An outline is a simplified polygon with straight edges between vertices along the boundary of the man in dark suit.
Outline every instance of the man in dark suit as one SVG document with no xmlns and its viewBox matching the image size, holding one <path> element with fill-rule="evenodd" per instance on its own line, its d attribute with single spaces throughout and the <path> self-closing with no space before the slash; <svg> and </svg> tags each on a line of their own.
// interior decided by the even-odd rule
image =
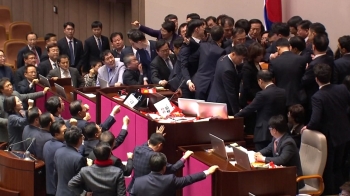
<svg viewBox="0 0 350 196">
<path fill-rule="evenodd" d="M 25 79 L 24 79 L 18 83 L 16 90 L 21 94 L 33 93 L 35 92 L 34 85 L 35 83 L 36 85 L 39 81 L 37 78 L 36 67 L 32 65 L 29 65 L 25 66 L 25 74 L 24 72 Z"/>
<path fill-rule="evenodd" d="M 175 63 L 176 59 L 175 55 L 171 54 L 170 55 L 169 43 L 162 39 L 161 39 L 156 42 L 156 48 L 158 56 L 156 56 L 153 60 L 150 65 L 152 78 L 151 79 L 154 84 L 158 84 L 164 87 L 167 86 L 170 74 L 174 68 Z"/>
<path fill-rule="evenodd" d="M 18 51 L 17 60 L 17 69 L 24 66 L 25 65 L 24 58 L 24 54 L 25 54 L 30 51 L 32 51 L 34 54 L 36 58 L 35 61 L 35 65 L 37 65 L 40 63 L 40 59 L 41 53 L 42 52 L 40 47 L 36 46 L 37 36 L 35 33 L 31 32 L 27 34 L 26 38 L 28 45 Z"/>
<path fill-rule="evenodd" d="M 90 62 L 95 60 L 100 60 L 100 53 L 106 50 L 110 50 L 109 39 L 105 36 L 102 35 L 102 23 L 99 21 L 94 21 L 91 25 L 92 33 L 93 31 L 93 36 L 90 37 L 85 40 L 84 45 L 84 51 L 82 67 L 83 69 L 83 73 L 89 73 L 90 67 Z"/>
<path fill-rule="evenodd" d="M 148 84 L 147 79 L 148 81 L 146 74 L 143 73 L 145 73 L 144 66 L 141 64 L 139 62 L 133 54 L 129 54 L 124 57 L 124 64 L 126 67 L 126 69 L 123 74 L 123 81 L 124 85 L 146 85 Z"/>
<path fill-rule="evenodd" d="M 225 49 L 226 54 L 230 54 L 232 49 L 234 45 L 243 44 L 245 44 L 246 40 L 246 34 L 244 29 L 242 28 L 235 28 L 232 33 L 232 38 L 231 42 L 227 45 L 227 43 L 221 47 Z"/>
<path fill-rule="evenodd" d="M 51 125 L 54 121 L 54 118 L 52 114 L 48 112 L 44 112 L 46 113 L 41 114 L 39 118 L 40 127 L 41 127 L 37 133 L 32 136 L 37 139 L 32 144 L 34 150 L 34 154 L 38 159 L 42 160 L 44 159 L 43 152 L 43 148 L 46 142 L 52 139 L 53 137 L 50 133 L 49 129 Z"/>
<path fill-rule="evenodd" d="M 147 142 L 140 146 L 136 146 L 134 150 L 133 164 L 134 170 L 134 174 L 130 183 L 128 187 L 127 191 L 130 192 L 136 178 L 147 175 L 148 174 L 152 171 L 150 165 L 149 166 L 149 161 L 152 156 L 153 155 L 162 150 L 165 140 L 164 136 L 163 135 L 163 130 L 165 129 L 161 129 L 156 131 L 157 132 L 152 134 Z M 170 174 L 174 173 L 183 167 L 184 165 L 185 160 L 193 154 L 193 152 L 191 151 L 187 151 L 180 160 L 179 160 L 174 164 L 172 164 L 166 163 L 166 166 L 165 173 Z"/>
<path fill-rule="evenodd" d="M 225 50 L 220 47 L 223 37 L 224 32 L 222 26 L 213 26 L 210 33 L 212 40 L 207 42 L 200 43 L 200 47 L 199 48 L 192 58 L 198 60 L 199 64 L 197 72 L 193 75 L 193 82 L 196 88 L 195 91 L 195 98 L 201 100 L 207 100 L 210 89 L 211 84 L 213 80 L 215 73 L 215 66 L 218 60 L 221 56 L 225 55 Z"/>
<path fill-rule="evenodd" d="M 64 55 L 63 54 L 68 56 L 70 60 L 70 65 L 71 67 L 75 67 L 79 72 L 80 74 L 83 61 L 82 63 L 82 58 L 84 53 L 83 46 L 82 42 L 74 37 L 75 27 L 74 23 L 70 22 L 67 22 L 63 24 L 65 37 L 61 39 L 57 42 L 57 44 L 59 48 L 60 55 Z"/>
<path fill-rule="evenodd" d="M 313 53 L 313 43 L 312 45 L 315 36 L 318 35 L 326 35 L 328 38 L 328 34 L 326 33 L 326 29 L 324 25 L 320 23 L 316 22 L 317 23 L 312 23 L 309 28 L 309 31 L 307 40 L 307 44 L 306 48 L 312 55 Z M 334 58 L 334 54 L 330 47 L 328 46 L 327 45 L 326 54 L 326 55 L 332 58 Z"/>
<path fill-rule="evenodd" d="M 3 50 L 0 50 L 0 78 L 4 78 L 4 77 L 9 79 L 12 84 L 15 84 L 15 77 L 11 68 L 10 67 L 5 65 L 5 62 L 6 56 Z"/>
<path fill-rule="evenodd" d="M 25 140 L 29 138 L 31 139 L 27 141 L 22 144 L 17 144 L 19 145 L 23 145 L 23 147 L 26 151 L 27 148 L 30 153 L 35 155 L 35 150 L 33 146 L 33 145 L 28 149 L 33 140 L 40 132 L 40 121 L 39 119 L 41 115 L 41 111 L 36 107 L 34 107 L 29 110 L 28 109 L 27 119 L 29 124 L 24 127 L 22 135 L 22 140 Z"/>
<path fill-rule="evenodd" d="M 57 38 L 55 34 L 51 33 L 47 33 L 44 38 L 46 44 L 45 49 L 42 53 L 40 57 L 40 62 L 42 62 L 49 59 L 48 53 L 47 46 L 53 44 L 57 44 Z"/>
<path fill-rule="evenodd" d="M 296 36 L 289 38 L 290 50 L 292 52 L 295 54 L 300 56 L 304 58 L 306 63 L 310 63 L 312 60 L 311 53 L 313 52 L 306 49 L 306 45 L 305 41 L 302 37 Z"/>
<path fill-rule="evenodd" d="M 20 82 L 25 79 L 25 75 L 24 75 L 26 70 L 26 66 L 29 65 L 36 67 L 36 59 L 35 54 L 31 51 L 29 51 L 23 55 L 25 63 L 25 66 L 22 67 L 16 70 L 15 75 L 15 86 L 17 86 L 19 82 Z M 36 71 L 37 73 L 37 68 Z"/>
<path fill-rule="evenodd" d="M 156 49 L 156 42 L 151 40 L 147 40 L 145 36 L 141 31 L 137 30 L 136 31 L 132 31 L 129 37 L 131 41 L 133 46 L 138 49 L 138 53 L 140 58 L 140 63 L 141 63 L 143 67 L 143 71 L 145 74 L 145 78 L 147 78 L 147 82 L 152 85 L 151 76 L 152 78 L 151 73 L 150 64 L 155 57 L 157 56 Z"/>
<path fill-rule="evenodd" d="M 244 117 L 249 115 L 257 111 L 257 117 L 256 124 L 254 132 L 254 136 L 255 150 L 258 151 L 266 147 L 271 141 L 271 135 L 268 130 L 268 122 L 271 117 L 277 115 L 286 115 L 286 94 L 285 90 L 277 87 L 273 84 L 272 79 L 273 78 L 272 73 L 266 70 L 259 71 L 257 77 L 259 85 L 263 90 L 257 93 L 256 96 L 250 104 L 244 108 L 238 113 L 233 116 L 236 117 Z"/>
<path fill-rule="evenodd" d="M 73 178 L 83 167 L 87 166 L 87 161 L 77 150 L 82 144 L 84 137 L 81 129 L 75 126 L 70 127 L 72 128 L 66 130 L 64 134 L 64 138 L 66 142 L 66 146 L 60 148 L 56 150 L 54 157 L 54 179 L 56 180 L 57 188 L 55 196 L 75 196 L 75 193 L 69 189 L 68 184 L 69 180 Z"/>
<path fill-rule="evenodd" d="M 58 67 L 58 63 L 57 60 L 59 56 L 59 48 L 56 43 L 55 45 L 54 43 L 52 44 L 48 44 L 46 48 L 48 57 L 48 59 L 46 60 L 41 61 L 41 62 L 38 67 L 39 73 L 40 74 L 45 77 L 47 77 L 48 73 L 52 70 Z"/>
<path fill-rule="evenodd" d="M 111 51 L 114 57 L 117 58 L 121 58 L 121 53 L 124 48 L 126 48 L 126 46 L 124 44 L 123 38 L 123 34 L 120 32 L 113 32 L 110 36 L 110 41 L 112 46 L 112 50 Z"/>
<path fill-rule="evenodd" d="M 135 31 L 137 31 L 137 29 L 132 29 L 127 32 L 128 39 L 131 46 L 125 46 L 124 50 L 123 48 L 120 55 L 120 61 L 123 62 L 124 58 L 127 54 L 134 54 L 137 60 L 140 61 L 140 56 L 134 43 L 130 38 L 131 33 Z"/>
<path fill-rule="evenodd" d="M 343 56 L 340 58 L 334 61 L 335 67 L 335 73 L 336 71 L 339 75 L 338 76 L 337 84 L 339 84 L 343 83 L 344 80 L 347 75 L 350 75 L 350 36 L 343 36 L 338 39 L 338 45 L 340 52 Z"/>
<path fill-rule="evenodd" d="M 268 163 L 272 162 L 276 165 L 291 166 L 295 166 L 297 169 L 297 177 L 303 175 L 300 158 L 299 155 L 299 151 L 292 137 L 289 136 L 287 123 L 285 119 L 281 114 L 277 116 L 273 116 L 270 118 L 268 123 L 270 132 L 273 137 L 272 142 L 266 147 L 255 154 L 256 161 L 261 162 Z M 303 181 L 298 182 L 298 189 L 302 189 L 305 185 Z"/>
<path fill-rule="evenodd" d="M 168 175 L 164 175 L 167 168 L 167 160 L 166 156 L 162 153 L 157 152 L 153 154 L 150 158 L 149 163 L 151 169 L 151 173 L 147 175 L 140 177 L 136 178 L 134 185 L 130 193 L 133 196 L 143 196 L 146 192 L 148 196 L 157 196 L 161 195 L 172 196 L 176 195 L 176 190 L 181 189 L 196 182 L 203 180 L 209 175 L 213 174 L 219 166 L 212 166 L 205 171 L 186 176 L 182 177 L 177 177 L 172 174 Z"/>
<path fill-rule="evenodd" d="M 207 101 L 212 102 L 223 103 L 227 104 L 228 115 L 233 115 L 239 112 L 239 89 L 241 80 L 238 74 L 237 67 L 238 64 L 241 64 L 247 53 L 247 49 L 243 44 L 239 44 L 234 46 L 230 54 L 222 57 L 217 61 L 215 73 L 213 82 L 210 89 L 209 95 Z"/>
<path fill-rule="evenodd" d="M 342 167 L 344 163 L 344 151 L 347 143 L 350 139 L 350 125 L 347 114 L 347 109 L 350 104 L 350 95 L 345 85 L 340 85 L 330 84 L 332 70 L 330 66 L 326 64 L 319 64 L 314 67 L 314 73 L 319 89 L 312 97 L 311 104 L 312 102 L 312 112 L 311 119 L 307 125 L 302 130 L 307 129 L 319 131 L 325 135 L 327 140 L 327 160 L 323 175 L 325 190 L 323 194 L 329 195 L 339 194 L 339 187 L 344 183 Z"/>
<path fill-rule="evenodd" d="M 183 78 L 181 70 L 180 62 L 178 59 L 178 55 L 183 44 L 184 40 L 181 36 L 174 41 L 174 54 L 176 57 L 176 62 L 172 65 L 174 65 L 174 67 L 169 76 L 168 85 L 169 83 L 170 90 L 174 91 L 174 92 L 178 90 L 180 88 L 180 84 L 182 86 L 187 86 L 182 82 L 183 80 Z"/>
<path fill-rule="evenodd" d="M 51 96 L 46 100 L 45 107 L 46 111 L 50 112 L 54 117 L 56 121 L 60 119 L 60 120 L 64 120 L 61 116 L 61 114 L 64 108 L 64 103 L 60 97 L 58 96 Z"/>
<path fill-rule="evenodd" d="M 56 193 L 56 185 L 54 177 L 54 157 L 56 150 L 64 146 L 64 134 L 66 130 L 66 127 L 64 121 L 60 119 L 54 121 L 50 127 L 50 132 L 53 137 L 53 138 L 45 143 L 43 149 L 43 160 L 45 161 L 46 181 L 46 194 L 49 196 L 54 196 Z"/>
<path fill-rule="evenodd" d="M 81 169 L 79 173 L 72 178 L 68 183 L 69 189 L 73 191 L 76 195 L 80 195 L 83 191 L 89 191 L 93 192 L 93 195 L 102 196 L 126 196 L 126 191 L 125 182 L 123 172 L 120 168 L 113 166 L 113 162 L 110 158 L 112 153 L 112 150 L 108 143 L 101 142 L 97 144 L 93 151 L 96 157 L 93 165 L 89 167 L 85 167 Z"/>
<path fill-rule="evenodd" d="M 288 39 L 290 33 L 289 30 L 289 26 L 285 23 L 275 23 L 271 31 L 276 34 L 278 38 L 286 38 Z M 277 57 L 278 55 L 276 45 L 276 43 L 274 42 L 267 48 L 266 53 L 264 59 L 265 62 L 268 62 L 273 59 Z"/>
<path fill-rule="evenodd" d="M 306 101 L 306 97 L 302 98 L 300 94 L 301 88 L 301 79 L 304 73 L 306 65 L 306 62 L 304 58 L 295 54 L 289 50 L 290 48 L 289 41 L 285 38 L 279 38 L 276 42 L 277 51 L 279 56 L 271 60 L 268 69 L 272 73 L 274 78 L 275 78 L 275 82 L 276 86 L 285 90 L 287 98 L 286 105 L 288 107 L 295 104 L 300 104 Z"/>
<path fill-rule="evenodd" d="M 50 71 L 47 76 L 48 79 L 56 80 L 60 78 L 71 78 L 72 82 L 72 86 L 73 86 L 76 88 L 84 87 L 85 86 L 85 82 L 84 79 L 79 73 L 77 69 L 69 66 L 69 57 L 66 55 L 61 55 L 58 59 L 58 61 L 59 67 L 56 68 Z"/>
</svg>

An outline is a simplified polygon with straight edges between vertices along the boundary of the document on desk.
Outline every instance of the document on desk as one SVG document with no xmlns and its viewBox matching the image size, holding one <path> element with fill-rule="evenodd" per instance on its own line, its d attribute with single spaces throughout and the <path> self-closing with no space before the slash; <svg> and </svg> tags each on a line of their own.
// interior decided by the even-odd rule
<svg viewBox="0 0 350 196">
<path fill-rule="evenodd" d="M 83 94 L 90 98 L 95 98 L 97 96 L 95 94 L 89 93 L 87 93 Z"/>
<path fill-rule="evenodd" d="M 255 156 L 254 158 L 255 152 L 256 151 L 249 151 L 245 148 L 240 146 L 241 147 L 237 147 L 243 151 L 245 151 L 248 155 L 248 156 L 250 163 L 254 163 L 255 161 Z"/>
</svg>

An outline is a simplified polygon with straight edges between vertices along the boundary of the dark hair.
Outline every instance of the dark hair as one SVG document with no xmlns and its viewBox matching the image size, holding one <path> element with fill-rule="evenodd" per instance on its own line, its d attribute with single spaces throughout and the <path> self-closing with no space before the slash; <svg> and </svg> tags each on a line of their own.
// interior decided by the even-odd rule
<svg viewBox="0 0 350 196">
<path fill-rule="evenodd" d="M 8 113 L 10 116 L 10 114 L 14 114 L 16 113 L 15 109 L 16 105 L 16 101 L 15 96 L 11 96 L 9 97 L 5 97 L 4 100 L 3 104 L 4 106 L 4 111 Z"/>
<path fill-rule="evenodd" d="M 99 142 L 93 149 L 93 152 L 96 158 L 96 160 L 102 160 L 100 161 L 108 160 L 110 158 L 111 154 L 111 150 L 112 150 L 110 145 L 107 143 L 103 142 Z"/>
<path fill-rule="evenodd" d="M 99 141 L 100 140 L 101 142 L 105 142 L 107 143 L 112 147 L 114 144 L 115 138 L 114 134 L 109 131 L 105 131 L 101 133 Z"/>
<path fill-rule="evenodd" d="M 51 43 L 47 45 L 46 48 L 47 52 L 50 52 L 50 49 L 54 47 L 57 47 L 59 49 L 58 45 L 55 43 Z"/>
<path fill-rule="evenodd" d="M 113 53 L 109 50 L 104 50 L 104 51 L 100 53 L 100 58 L 103 62 L 105 59 L 105 58 L 108 54 L 112 54 Z"/>
<path fill-rule="evenodd" d="M 346 192 L 350 193 L 350 181 L 347 182 L 345 182 L 341 187 L 340 185 L 340 189 L 343 191 L 347 191 Z"/>
<path fill-rule="evenodd" d="M 306 44 L 304 39 L 302 37 L 298 36 L 293 36 L 295 37 L 291 37 L 289 40 L 289 43 L 292 48 L 296 48 L 299 50 L 297 51 L 302 51 L 306 48 Z"/>
<path fill-rule="evenodd" d="M 273 78 L 273 76 L 272 72 L 271 72 L 268 70 L 260 70 L 257 75 L 257 79 L 259 80 L 260 79 L 265 82 L 271 82 Z"/>
<path fill-rule="evenodd" d="M 267 33 L 268 35 L 269 33 L 269 31 L 261 31 L 261 36 Z"/>
<path fill-rule="evenodd" d="M 317 80 L 323 84 L 329 83 L 331 78 L 332 71 L 330 66 L 326 64 L 317 64 L 314 68 L 313 70 L 316 78 L 319 79 Z"/>
<path fill-rule="evenodd" d="M 187 26 L 187 23 L 183 23 L 179 26 L 178 31 L 178 35 L 181 35 L 181 29 L 186 26 Z"/>
<path fill-rule="evenodd" d="M 64 22 L 63 28 L 64 26 L 64 30 L 67 26 L 71 26 L 74 30 L 75 27 L 75 24 L 72 22 L 66 22 L 65 24 Z"/>
<path fill-rule="evenodd" d="M 241 56 L 246 56 L 247 54 L 247 49 L 245 45 L 243 44 L 237 44 L 236 46 L 235 44 L 232 48 L 231 53 L 234 52 L 236 55 Z"/>
<path fill-rule="evenodd" d="M 130 40 L 130 35 L 134 32 L 139 30 L 137 29 L 131 29 L 127 32 L 127 36 Z"/>
<path fill-rule="evenodd" d="M 57 60 L 58 63 L 62 62 L 61 61 L 61 59 L 68 59 L 69 62 L 69 56 L 65 54 L 63 54 L 59 56 Z"/>
<path fill-rule="evenodd" d="M 82 103 L 82 101 L 80 100 L 74 100 L 76 101 L 72 101 L 69 106 L 70 113 L 73 117 L 74 116 L 78 115 L 79 112 L 83 110 L 81 105 Z"/>
<path fill-rule="evenodd" d="M 261 55 L 264 55 L 265 53 L 265 48 L 259 43 L 255 42 L 251 44 L 248 49 L 248 61 L 250 62 L 254 62 L 254 59 Z"/>
<path fill-rule="evenodd" d="M 96 127 L 96 123 L 94 122 L 89 122 L 85 125 L 84 130 L 84 134 L 87 139 L 89 139 L 94 138 L 96 133 L 98 132 L 98 128 Z"/>
<path fill-rule="evenodd" d="M 223 26 L 224 28 L 225 23 L 228 23 L 229 26 L 234 26 L 235 22 L 233 18 L 229 16 L 228 16 L 221 18 L 221 26 Z"/>
<path fill-rule="evenodd" d="M 211 20 L 213 20 L 214 24 L 215 22 L 216 24 L 217 18 L 213 16 L 210 16 L 205 19 L 207 23 Z"/>
<path fill-rule="evenodd" d="M 269 31 L 268 34 L 268 38 L 270 38 L 275 35 L 277 34 L 277 33 L 273 31 Z"/>
<path fill-rule="evenodd" d="M 163 153 L 159 152 L 155 152 L 150 158 L 149 163 L 151 171 L 156 172 L 160 172 L 167 164 L 167 159 L 165 155 Z"/>
<path fill-rule="evenodd" d="M 70 128 L 65 131 L 64 138 L 66 142 L 67 145 L 73 146 L 77 145 L 82 135 L 82 131 L 79 127 L 75 126 L 71 126 Z"/>
<path fill-rule="evenodd" d="M 342 50 L 343 48 L 348 52 L 350 52 L 350 37 L 349 35 L 345 35 L 345 36 L 340 37 L 338 40 L 339 45 Z"/>
<path fill-rule="evenodd" d="M 176 38 L 173 42 L 174 49 L 175 48 L 179 48 L 183 45 L 184 39 L 181 37 Z"/>
<path fill-rule="evenodd" d="M 226 14 L 222 14 L 218 16 L 217 19 L 217 23 L 219 26 L 219 21 L 222 22 L 222 18 L 224 18 L 228 16 Z"/>
<path fill-rule="evenodd" d="M 350 90 L 350 75 L 348 75 L 344 78 L 343 83 L 347 88 L 349 92 Z"/>
<path fill-rule="evenodd" d="M 25 66 L 25 73 L 27 73 L 29 68 L 31 68 L 31 67 L 36 69 L 37 68 L 33 65 L 29 65 Z"/>
<path fill-rule="evenodd" d="M 53 96 L 49 97 L 45 103 L 45 109 L 49 112 L 54 115 L 55 114 L 57 113 L 59 108 L 61 108 L 61 103 L 58 96 Z"/>
<path fill-rule="evenodd" d="M 52 33 L 47 33 L 44 37 L 45 42 L 46 41 L 50 40 L 50 38 L 55 37 L 56 37 L 56 35 Z"/>
<path fill-rule="evenodd" d="M 281 35 L 285 37 L 288 37 L 290 33 L 289 28 L 289 26 L 285 23 L 277 22 L 279 23 L 274 23 L 273 28 L 272 26 L 272 31 L 278 35 L 280 34 Z"/>
<path fill-rule="evenodd" d="M 297 24 L 302 21 L 302 18 L 299 16 L 294 16 L 290 18 L 287 22 L 288 26 L 291 27 L 295 27 L 293 28 L 297 29 Z"/>
<path fill-rule="evenodd" d="M 200 18 L 200 20 L 202 20 L 205 26 L 209 26 L 208 25 L 205 19 L 204 18 Z"/>
<path fill-rule="evenodd" d="M 250 28 L 252 24 L 260 24 L 261 26 L 261 31 L 265 31 L 265 28 L 262 22 L 260 21 L 262 20 L 256 19 L 251 19 L 250 21 L 249 19 Z"/>
<path fill-rule="evenodd" d="M 129 39 L 130 39 L 134 42 L 142 41 L 146 40 L 146 38 L 144 34 L 145 33 L 140 32 L 142 31 L 137 30 L 136 31 L 132 31 L 130 35 L 129 34 Z"/>
<path fill-rule="evenodd" d="M 23 57 L 24 59 L 28 59 L 30 55 L 32 55 L 36 57 L 36 54 L 34 52 L 30 51 L 29 51 L 25 53 L 24 52 Z"/>
<path fill-rule="evenodd" d="M 99 21 L 93 21 L 91 25 L 91 29 L 96 28 L 101 28 L 102 30 L 102 23 Z"/>
<path fill-rule="evenodd" d="M 195 30 L 197 28 L 205 24 L 204 23 L 202 20 L 198 19 L 192 19 L 194 20 L 189 21 L 187 25 L 186 37 L 191 37 Z"/>
<path fill-rule="evenodd" d="M 91 68 L 95 67 L 98 63 L 102 63 L 102 62 L 97 60 L 93 60 L 89 62 L 91 63 L 90 64 Z"/>
<path fill-rule="evenodd" d="M 35 119 L 39 118 L 40 116 L 39 109 L 36 107 L 32 107 L 34 108 L 30 108 L 28 111 L 27 116 L 28 123 L 30 124 L 34 123 Z"/>
<path fill-rule="evenodd" d="M 239 34 L 245 33 L 245 30 L 241 28 L 236 28 L 234 29 L 233 29 L 232 34 L 233 38 L 237 37 L 235 36 Z"/>
<path fill-rule="evenodd" d="M 167 21 L 169 20 L 165 21 L 164 21 L 161 26 L 162 26 L 162 28 L 166 30 L 166 31 L 170 33 L 170 32 L 175 33 L 175 31 L 176 27 L 174 22 L 172 21 Z"/>
<path fill-rule="evenodd" d="M 165 16 L 164 21 L 168 21 L 174 19 L 178 20 L 178 17 L 176 15 L 172 14 L 167 14 L 169 15 Z"/>
<path fill-rule="evenodd" d="M 150 136 L 149 143 L 154 146 L 155 146 L 161 143 L 163 143 L 164 145 L 165 140 L 164 136 L 162 134 L 158 133 L 154 133 Z"/>
<path fill-rule="evenodd" d="M 0 89 L 3 90 L 4 90 L 4 86 L 6 82 L 10 82 L 11 83 L 10 79 L 6 77 L 4 77 L 0 79 Z"/>
<path fill-rule="evenodd" d="M 276 42 L 276 48 L 277 46 L 284 47 L 289 47 L 290 46 L 289 42 L 287 38 L 279 38 Z"/>
<path fill-rule="evenodd" d="M 282 133 L 286 133 L 288 131 L 288 127 L 287 123 L 285 119 L 282 115 L 278 115 L 276 116 L 272 116 L 269 120 L 268 125 L 269 123 L 269 127 L 276 129 L 278 132 L 282 134 Z"/>
<path fill-rule="evenodd" d="M 54 137 L 56 133 L 58 134 L 60 133 L 60 129 L 64 124 L 65 126 L 65 122 L 61 119 L 58 119 L 52 123 L 50 127 L 50 132 L 53 137 Z"/>
<path fill-rule="evenodd" d="M 191 20 L 196 19 L 200 19 L 200 16 L 196 13 L 191 13 L 187 15 L 186 18 L 186 19 L 191 18 Z"/>
<path fill-rule="evenodd" d="M 219 26 L 215 26 L 211 28 L 210 33 L 212 39 L 217 42 L 218 41 L 219 41 L 223 38 L 224 32 L 223 27 Z"/>
<path fill-rule="evenodd" d="M 251 26 L 251 25 L 248 20 L 244 19 L 240 19 L 238 20 L 237 20 L 235 24 L 235 28 L 240 28 L 244 29 L 245 33 L 248 34 L 250 30 Z"/>
<path fill-rule="evenodd" d="M 117 36 L 121 36 L 120 37 L 123 41 L 123 34 L 120 32 L 113 32 L 110 36 L 110 42 L 113 42 L 113 38 Z"/>
<path fill-rule="evenodd" d="M 307 20 L 303 20 L 296 25 L 301 27 L 299 28 L 306 30 L 307 29 L 308 30 L 309 29 L 311 24 L 312 24 L 311 21 Z"/>
<path fill-rule="evenodd" d="M 156 41 L 156 51 L 159 51 L 160 48 L 167 44 L 169 47 L 169 43 L 163 39 L 160 39 Z"/>
<path fill-rule="evenodd" d="M 37 34 L 33 32 L 30 32 L 26 34 L 26 40 L 28 40 L 28 35 L 35 35 L 36 37 L 37 38 L 38 38 Z"/>
<path fill-rule="evenodd" d="M 290 106 L 288 110 L 289 110 L 290 115 L 296 123 L 302 123 L 304 122 L 304 118 L 305 112 L 303 106 L 300 104 L 297 104 Z"/>
<path fill-rule="evenodd" d="M 328 39 L 327 35 L 323 34 L 317 34 L 313 39 L 313 44 L 316 50 L 320 52 L 324 52 L 327 51 L 329 43 L 329 39 Z"/>
<path fill-rule="evenodd" d="M 325 34 L 327 35 L 325 26 L 323 24 L 316 22 L 317 23 L 312 23 L 309 28 L 310 29 L 314 31 L 317 35 L 320 34 Z"/>
<path fill-rule="evenodd" d="M 51 117 L 52 114 L 48 112 L 43 113 L 42 116 L 41 114 L 39 118 L 40 126 L 43 128 L 45 128 L 49 126 L 53 121 Z M 29 115 L 29 110 L 28 113 Z"/>
</svg>

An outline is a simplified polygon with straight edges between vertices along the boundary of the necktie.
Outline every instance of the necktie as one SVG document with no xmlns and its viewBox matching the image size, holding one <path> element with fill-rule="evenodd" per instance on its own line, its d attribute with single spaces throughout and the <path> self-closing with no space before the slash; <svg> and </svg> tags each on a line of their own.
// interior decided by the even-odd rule
<svg viewBox="0 0 350 196">
<path fill-rule="evenodd" d="M 148 61 L 151 61 L 151 57 L 148 51 L 146 50 L 145 49 L 146 56 Z"/>
<path fill-rule="evenodd" d="M 139 62 L 140 60 L 140 56 L 138 51 L 136 51 L 136 57 Z"/>
<path fill-rule="evenodd" d="M 75 59 L 74 52 L 73 48 L 72 41 L 69 41 L 69 45 L 70 55 L 70 64 L 71 66 L 75 64 Z"/>
<path fill-rule="evenodd" d="M 36 58 L 36 66 L 39 65 L 40 61 L 40 58 L 39 58 L 35 48 L 32 48 L 32 52 L 35 54 Z"/>
<path fill-rule="evenodd" d="M 112 73 L 113 75 L 113 69 L 108 69 L 108 83 L 113 76 Z"/>
<path fill-rule="evenodd" d="M 277 147 L 278 141 L 276 139 L 274 142 L 274 153 L 278 152 L 277 151 Z"/>
<path fill-rule="evenodd" d="M 98 46 L 100 51 L 102 52 L 102 44 L 100 38 L 96 39 L 98 40 Z"/>
<path fill-rule="evenodd" d="M 165 61 L 167 65 L 167 66 L 171 72 L 173 69 L 173 67 L 171 63 L 169 58 L 168 57 Z"/>
<path fill-rule="evenodd" d="M 53 68 L 56 68 L 56 66 L 57 68 L 56 63 L 54 63 L 52 64 Z"/>
</svg>

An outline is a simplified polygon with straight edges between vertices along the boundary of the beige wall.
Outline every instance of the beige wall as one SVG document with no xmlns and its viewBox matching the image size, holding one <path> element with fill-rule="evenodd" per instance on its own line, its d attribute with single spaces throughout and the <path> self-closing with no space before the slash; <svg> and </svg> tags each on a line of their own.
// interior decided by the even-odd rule
<svg viewBox="0 0 350 196">
<path fill-rule="evenodd" d="M 230 15 L 236 20 L 243 18 L 250 19 L 257 18 L 263 21 L 263 0 L 180 0 L 176 0 L 172 1 L 168 0 L 145 0 L 145 24 L 150 27 L 159 28 L 165 16 L 170 13 L 176 14 L 179 18 L 179 24 L 186 21 L 186 14 L 194 12 L 205 18 L 210 15 L 217 16 L 224 13 Z M 325 0 L 283 0 L 282 8 L 283 10 L 283 20 L 286 21 L 292 16 L 299 15 L 303 18 L 311 20 L 313 22 L 320 22 L 325 25 L 330 38 L 330 45 L 333 50 L 337 47 L 337 38 L 346 34 L 350 34 L 350 25 L 340 25 L 343 24 L 349 24 L 348 20 L 350 17 L 349 7 L 350 9 L 350 1 L 346 0 L 339 0 L 335 1 Z"/>
</svg>

